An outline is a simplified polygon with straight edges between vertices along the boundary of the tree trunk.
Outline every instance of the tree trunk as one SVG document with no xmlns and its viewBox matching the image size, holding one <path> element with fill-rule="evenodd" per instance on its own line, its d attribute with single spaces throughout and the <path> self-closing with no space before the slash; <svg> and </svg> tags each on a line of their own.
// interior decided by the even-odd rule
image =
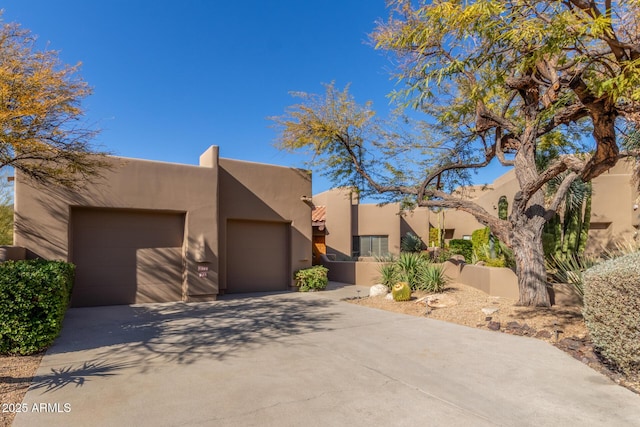
<svg viewBox="0 0 640 427">
<path fill-rule="evenodd" d="M 519 298 L 518 305 L 527 306 L 550 307 L 550 298 L 547 289 L 547 281 L 546 272 L 542 242 L 542 227 L 536 227 L 534 229 L 527 227 L 520 227 L 512 231 L 512 248 L 515 256 L 519 290 Z"/>
</svg>

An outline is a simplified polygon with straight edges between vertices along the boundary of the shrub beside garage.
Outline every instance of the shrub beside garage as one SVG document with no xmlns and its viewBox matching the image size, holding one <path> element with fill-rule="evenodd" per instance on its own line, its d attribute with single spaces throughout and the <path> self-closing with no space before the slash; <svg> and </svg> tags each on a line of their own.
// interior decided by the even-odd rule
<svg viewBox="0 0 640 427">
<path fill-rule="evenodd" d="M 39 352 L 51 345 L 60 332 L 65 313 L 69 303 L 73 284 L 75 268 L 73 264 L 60 261 L 26 260 L 22 261 L 7 261 L 0 264 L 0 353 L 25 355 Z"/>
</svg>

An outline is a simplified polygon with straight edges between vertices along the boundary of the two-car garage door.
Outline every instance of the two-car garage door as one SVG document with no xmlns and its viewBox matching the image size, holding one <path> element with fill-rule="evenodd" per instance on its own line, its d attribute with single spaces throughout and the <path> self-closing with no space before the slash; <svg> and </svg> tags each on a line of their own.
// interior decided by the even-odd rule
<svg viewBox="0 0 640 427">
<path fill-rule="evenodd" d="M 110 209 L 73 208 L 71 216 L 71 260 L 76 266 L 76 277 L 72 298 L 72 306 L 89 306 L 178 301 L 182 299 L 183 275 L 184 267 L 183 250 L 185 215 L 180 213 Z M 235 220 L 228 220 L 227 225 L 226 265 L 227 281 L 226 293 L 257 292 L 287 290 L 291 282 L 290 271 L 290 223 Z"/>
<path fill-rule="evenodd" d="M 172 213 L 149 211 L 135 211 L 116 209 L 79 209 L 72 209 L 71 220 L 71 260 L 76 266 L 76 276 L 72 299 L 72 306 L 90 306 L 175 301 L 182 300 L 183 266 L 183 248 L 185 215 L 181 213 Z"/>
</svg>

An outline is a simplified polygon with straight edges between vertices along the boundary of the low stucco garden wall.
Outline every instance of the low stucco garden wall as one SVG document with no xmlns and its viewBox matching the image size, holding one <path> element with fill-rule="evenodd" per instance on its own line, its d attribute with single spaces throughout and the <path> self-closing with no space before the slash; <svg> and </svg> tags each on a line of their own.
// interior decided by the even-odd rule
<svg viewBox="0 0 640 427">
<path fill-rule="evenodd" d="M 14 246 L 0 246 L 0 262 L 11 260 L 23 260 L 27 258 L 27 253 L 26 248 L 22 247 Z"/>
<path fill-rule="evenodd" d="M 450 279 L 456 282 L 470 286 L 483 291 L 492 296 L 518 299 L 518 287 L 516 274 L 510 268 L 503 268 L 480 266 L 467 264 L 454 260 L 444 262 L 445 273 Z M 333 261 L 324 256 L 322 256 L 322 265 L 329 269 L 327 278 L 331 281 L 354 284 L 364 286 L 369 286 L 379 283 L 379 268 L 382 263 L 374 261 Z"/>
</svg>

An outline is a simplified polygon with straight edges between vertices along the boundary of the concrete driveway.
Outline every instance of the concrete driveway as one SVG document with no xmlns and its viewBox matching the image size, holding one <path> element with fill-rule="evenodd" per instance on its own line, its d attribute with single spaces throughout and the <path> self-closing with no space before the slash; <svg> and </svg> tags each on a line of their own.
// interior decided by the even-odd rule
<svg viewBox="0 0 640 427">
<path fill-rule="evenodd" d="M 342 296 L 355 296 L 357 287 L 339 287 L 333 291 L 301 294 L 290 293 L 229 299 L 212 303 L 181 303 L 70 309 L 61 336 L 45 356 L 24 402 L 28 411 L 17 415 L 13 426 L 308 426 L 602 426 L 640 426 L 640 398 L 543 341 L 480 330 L 362 307 L 339 301 Z"/>
</svg>

